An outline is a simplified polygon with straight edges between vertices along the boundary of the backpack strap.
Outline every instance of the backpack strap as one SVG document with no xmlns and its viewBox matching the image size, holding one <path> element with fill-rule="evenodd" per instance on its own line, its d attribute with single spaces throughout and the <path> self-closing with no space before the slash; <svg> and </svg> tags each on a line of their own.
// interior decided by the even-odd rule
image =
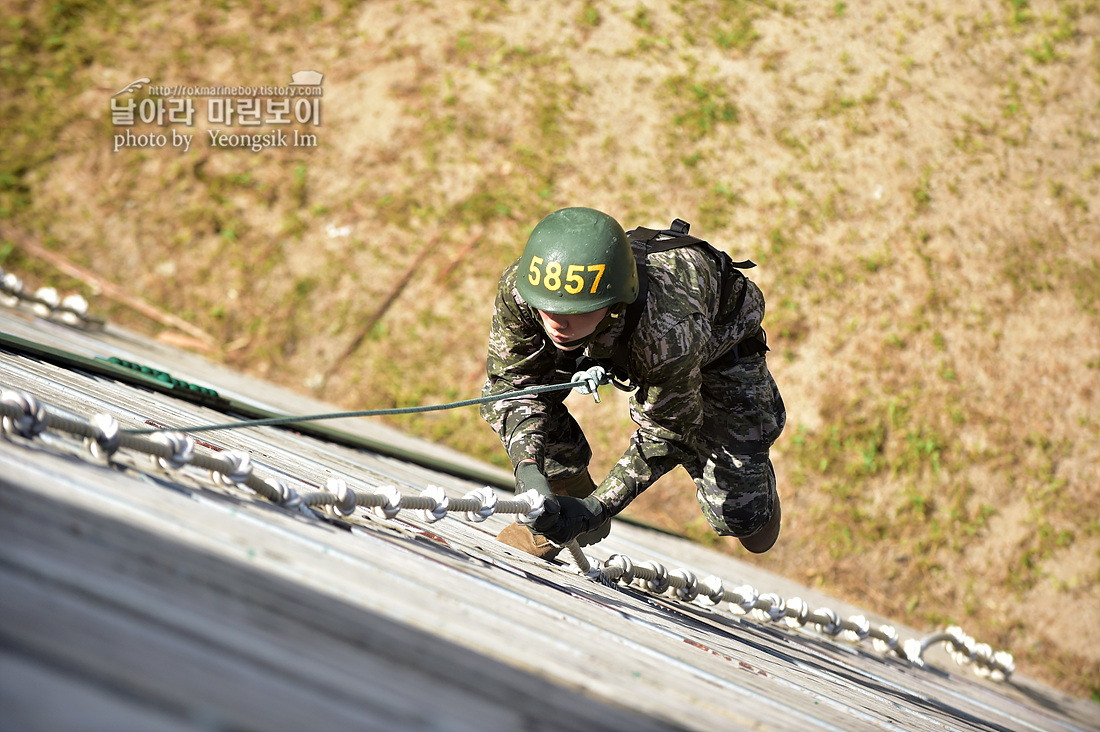
<svg viewBox="0 0 1100 732">
<path fill-rule="evenodd" d="M 648 285 L 647 268 L 647 258 L 651 254 L 692 246 L 698 247 L 716 261 L 721 287 L 719 309 L 725 309 L 737 278 L 744 276 L 738 270 L 754 268 L 756 264 L 750 260 L 734 262 L 729 255 L 697 237 L 689 235 L 690 224 L 677 217 L 668 229 L 658 230 L 639 227 L 627 232 L 637 266 L 639 289 L 637 299 L 626 308 L 624 329 L 612 357 L 611 372 L 615 386 L 629 391 L 628 363 L 630 342 L 647 304 Z M 734 310 L 739 311 L 743 304 L 746 288 L 742 288 Z"/>
<path fill-rule="evenodd" d="M 632 237 L 631 242 L 637 267 L 638 287 L 638 294 L 634 302 L 627 306 L 624 316 L 624 328 L 613 353 L 610 371 L 613 385 L 626 392 L 632 390 L 629 378 L 629 346 L 634 332 L 647 303 L 648 287 L 648 279 L 646 269 L 646 258 L 647 254 L 643 241 L 642 246 L 638 246 Z M 632 236 L 637 230 L 628 232 L 628 236 Z"/>
</svg>

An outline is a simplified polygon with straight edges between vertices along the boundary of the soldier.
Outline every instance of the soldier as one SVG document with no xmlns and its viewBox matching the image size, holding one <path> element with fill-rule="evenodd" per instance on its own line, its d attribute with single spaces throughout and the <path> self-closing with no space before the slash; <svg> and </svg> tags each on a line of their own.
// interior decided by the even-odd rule
<svg viewBox="0 0 1100 732">
<path fill-rule="evenodd" d="M 682 464 L 697 485 L 697 500 L 707 521 L 719 535 L 735 535 L 750 552 L 763 553 L 775 543 L 780 529 L 780 505 L 769 449 L 785 427 L 785 407 L 765 361 L 764 299 L 759 288 L 738 270 L 754 266 L 751 262 L 733 263 L 726 254 L 687 234 L 688 224 L 677 219 L 669 230 L 634 229 L 627 235 L 613 217 L 589 208 L 566 208 L 550 214 L 536 225 L 519 260 L 507 268 L 500 279 L 489 341 L 485 396 L 533 386 L 571 381 L 576 372 L 594 363 L 607 367 L 617 384 L 636 389 L 630 399 L 630 415 L 638 427 L 624 453 L 598 487 L 588 473 L 592 452 L 581 428 L 563 405 L 568 390 L 483 404 L 481 414 L 499 435 L 515 469 L 517 494 L 533 488 L 548 497 L 544 514 L 530 528 L 513 522 L 496 539 L 550 561 L 571 538 L 586 546 L 607 537 L 611 519 L 661 476 Z"/>
</svg>

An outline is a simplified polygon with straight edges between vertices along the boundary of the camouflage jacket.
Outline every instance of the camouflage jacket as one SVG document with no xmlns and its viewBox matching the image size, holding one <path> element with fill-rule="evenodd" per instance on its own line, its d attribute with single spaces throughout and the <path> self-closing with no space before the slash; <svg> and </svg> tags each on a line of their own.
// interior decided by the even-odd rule
<svg viewBox="0 0 1100 732">
<path fill-rule="evenodd" d="M 631 383 L 639 387 L 630 399 L 630 416 L 638 427 L 625 451 L 595 493 L 615 515 L 665 473 L 698 457 L 697 440 L 703 417 L 701 387 L 703 368 L 731 351 L 740 340 L 758 333 L 766 306 L 760 289 L 746 277 L 736 275 L 732 293 L 719 313 L 721 285 L 715 261 L 697 248 L 683 248 L 649 255 L 647 270 L 649 285 L 647 303 L 629 344 L 628 367 Z M 490 335 L 484 396 L 555 382 L 556 349 L 543 330 L 538 313 L 523 300 L 516 288 L 518 261 L 504 271 L 499 283 Z M 482 406 L 481 414 L 499 435 L 514 467 L 523 459 L 532 459 L 542 468 L 548 437 L 544 431 L 549 407 L 562 402 L 569 391 L 497 401 Z M 597 333 L 584 349 L 584 355 L 601 362 L 610 362 L 623 331 L 625 318 L 619 317 Z M 734 313 L 743 288 L 747 288 L 740 309 Z"/>
</svg>

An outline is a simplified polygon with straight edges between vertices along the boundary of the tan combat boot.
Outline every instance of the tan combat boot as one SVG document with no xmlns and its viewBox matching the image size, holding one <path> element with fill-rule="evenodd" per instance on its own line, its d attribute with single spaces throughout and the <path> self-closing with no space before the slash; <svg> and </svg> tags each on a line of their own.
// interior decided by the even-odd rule
<svg viewBox="0 0 1100 732">
<path fill-rule="evenodd" d="M 504 529 L 496 536 L 496 540 L 507 545 L 525 552 L 548 562 L 556 557 L 562 548 L 552 544 L 543 536 L 534 534 L 528 527 L 517 522 L 513 522 Z"/>
</svg>

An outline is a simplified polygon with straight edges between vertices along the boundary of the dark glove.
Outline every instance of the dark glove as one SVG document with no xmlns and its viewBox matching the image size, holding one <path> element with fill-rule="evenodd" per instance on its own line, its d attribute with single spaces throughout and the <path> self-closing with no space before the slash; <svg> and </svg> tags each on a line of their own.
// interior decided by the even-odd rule
<svg viewBox="0 0 1100 732">
<path fill-rule="evenodd" d="M 552 496 L 552 490 L 548 480 L 536 463 L 532 462 L 523 462 L 516 468 L 516 496 L 533 489 L 544 496 Z"/>
<path fill-rule="evenodd" d="M 545 500 L 543 514 L 530 525 L 536 534 L 540 534 L 557 544 L 565 544 L 583 534 L 600 527 L 610 518 L 604 505 L 594 496 L 581 499 L 565 496 L 551 496 Z"/>
</svg>

